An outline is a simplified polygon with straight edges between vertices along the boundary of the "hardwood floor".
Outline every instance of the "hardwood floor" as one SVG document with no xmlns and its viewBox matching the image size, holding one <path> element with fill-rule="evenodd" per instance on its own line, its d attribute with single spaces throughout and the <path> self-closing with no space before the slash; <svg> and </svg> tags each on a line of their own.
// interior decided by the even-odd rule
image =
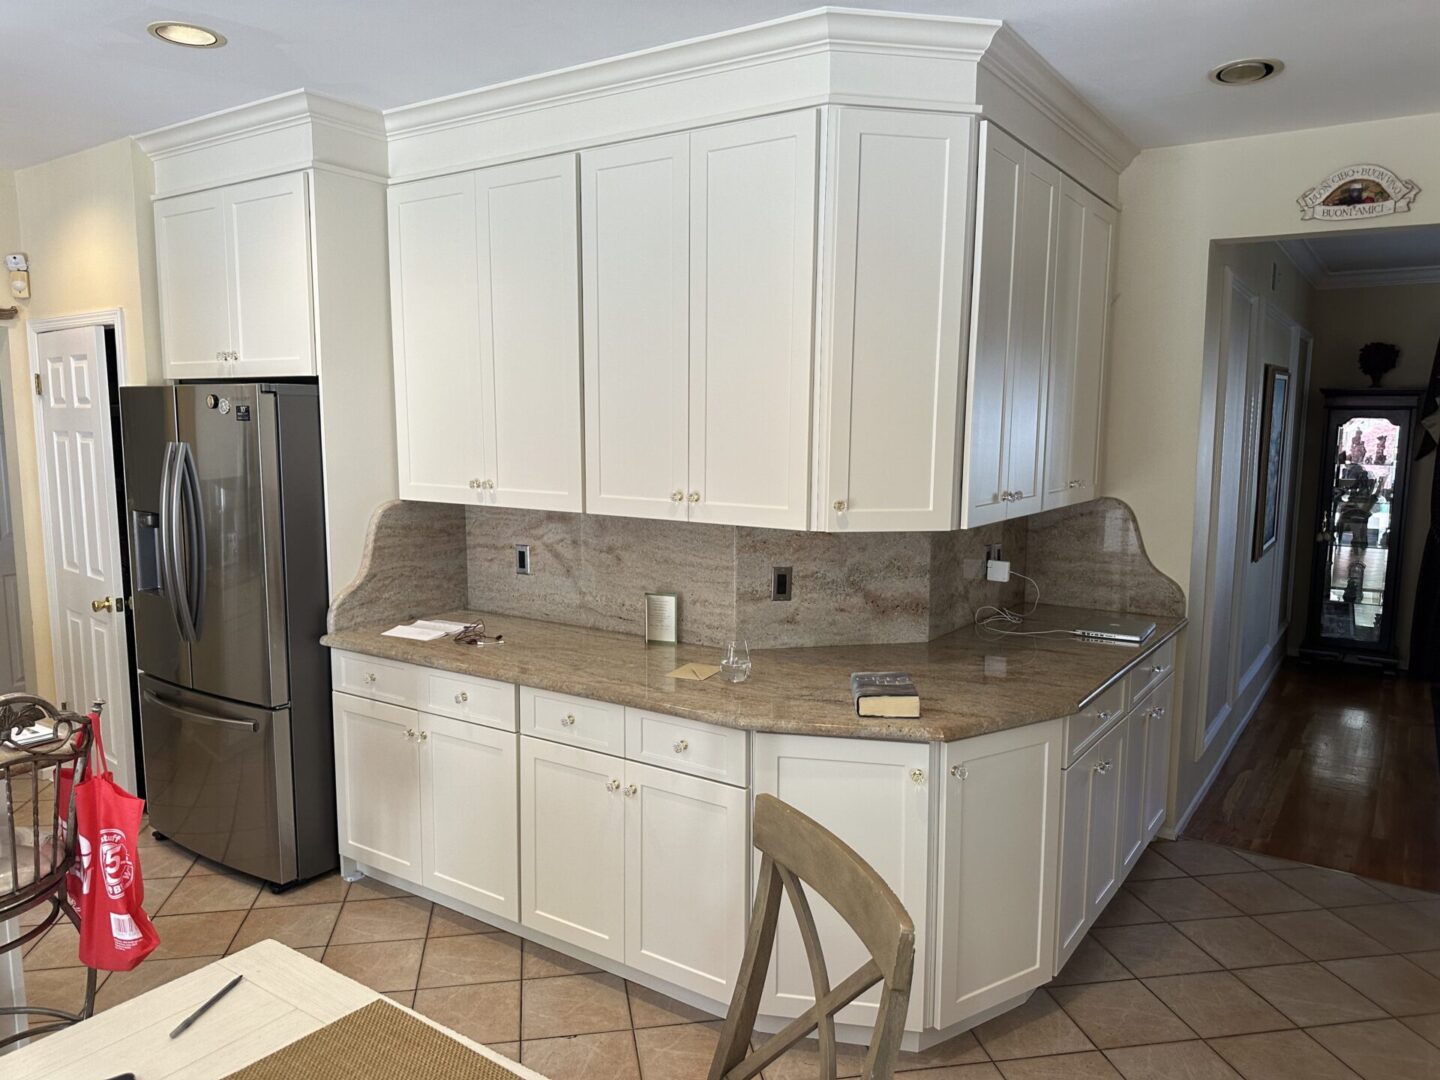
<svg viewBox="0 0 1440 1080">
<path fill-rule="evenodd" d="M 1415 888 L 1440 892 L 1440 764 L 1437 760 L 1437 727 L 1440 711 L 1428 683 L 1291 662 L 1280 673 L 1185 832 L 1185 836 L 1301 862 L 1312 863 Z"/>
</svg>

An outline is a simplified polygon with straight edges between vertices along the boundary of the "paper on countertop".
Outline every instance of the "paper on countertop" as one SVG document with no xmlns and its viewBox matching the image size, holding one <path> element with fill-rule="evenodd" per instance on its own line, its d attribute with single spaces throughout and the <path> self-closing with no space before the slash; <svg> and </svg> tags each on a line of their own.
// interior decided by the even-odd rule
<svg viewBox="0 0 1440 1080">
<path fill-rule="evenodd" d="M 447 636 L 447 632 L 441 629 L 426 628 L 417 624 L 413 625 L 400 625 L 384 632 L 381 636 L 389 636 L 399 638 L 426 642 L 438 640 Z"/>
<path fill-rule="evenodd" d="M 446 634 L 458 633 L 466 628 L 469 624 L 455 621 L 434 619 L 420 619 L 411 624 L 412 627 L 430 630 L 438 630 Z"/>
<path fill-rule="evenodd" d="M 669 677 L 685 680 L 702 681 L 707 679 L 720 672 L 720 666 L 698 663 L 689 663 L 679 667 L 669 673 Z"/>
</svg>

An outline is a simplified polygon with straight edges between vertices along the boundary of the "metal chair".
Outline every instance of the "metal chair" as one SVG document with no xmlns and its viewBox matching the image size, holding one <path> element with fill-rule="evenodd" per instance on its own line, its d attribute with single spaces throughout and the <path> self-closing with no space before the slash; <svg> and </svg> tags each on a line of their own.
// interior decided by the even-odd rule
<svg viewBox="0 0 1440 1080">
<path fill-rule="evenodd" d="M 84 778 L 88 760 L 90 718 L 59 709 L 43 699 L 22 693 L 0 695 L 0 840 L 0 925 L 36 908 L 50 905 L 42 919 L 9 942 L 0 943 L 0 954 L 20 948 L 47 932 L 63 916 L 79 929 L 79 916 L 67 899 L 66 878 L 74 861 L 76 831 L 74 790 Z M 22 1039 L 50 1032 L 91 1016 L 93 1012 L 97 978 L 95 969 L 87 969 L 84 1003 L 76 1014 L 41 1006 L 8 1006 L 0 1009 L 0 1016 L 45 1016 L 56 1022 L 32 1026 L 0 1039 L 0 1048 Z M 52 729 L 51 737 L 38 742 L 19 742 L 22 731 L 36 724 Z M 73 764 L 74 778 L 62 807 L 57 768 Z"/>
<path fill-rule="evenodd" d="M 909 1000 L 914 961 L 915 933 L 913 921 L 888 885 L 856 852 L 812 819 L 768 794 L 756 798 L 753 823 L 754 845 L 763 855 L 749 935 L 735 990 L 709 1073 L 709 1080 L 749 1080 L 818 1028 L 820 1080 L 834 1080 L 837 1073 L 834 1014 L 877 983 L 884 983 L 878 1016 L 861 1076 L 865 1080 L 886 1080 L 893 1076 Z M 788 895 L 798 923 L 814 983 L 815 1004 L 747 1056 L 775 938 L 782 891 Z M 855 932 L 872 958 L 832 989 L 805 889 L 807 885 L 826 900 Z"/>
</svg>

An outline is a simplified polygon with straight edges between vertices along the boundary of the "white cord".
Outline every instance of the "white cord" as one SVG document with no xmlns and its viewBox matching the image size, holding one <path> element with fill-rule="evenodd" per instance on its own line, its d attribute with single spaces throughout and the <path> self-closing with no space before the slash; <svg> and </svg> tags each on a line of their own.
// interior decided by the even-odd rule
<svg viewBox="0 0 1440 1080">
<path fill-rule="evenodd" d="M 1035 588 L 1035 598 L 1026 611 L 1016 612 L 1008 608 L 989 605 L 978 608 L 976 612 L 975 625 L 995 633 L 1013 636 L 1038 636 L 1050 634 L 1071 634 L 1072 630 L 1064 630 L 1020 631 L 1004 629 L 1002 625 L 1019 625 L 1037 610 L 1040 603 L 1040 588 L 1037 582 L 1025 575 L 1011 571 L 1011 576 L 1020 578 Z"/>
</svg>

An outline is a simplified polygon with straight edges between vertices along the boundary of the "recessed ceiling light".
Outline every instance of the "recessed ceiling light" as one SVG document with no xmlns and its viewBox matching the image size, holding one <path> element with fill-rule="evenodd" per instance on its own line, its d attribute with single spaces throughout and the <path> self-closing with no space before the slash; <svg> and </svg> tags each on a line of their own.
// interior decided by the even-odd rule
<svg viewBox="0 0 1440 1080">
<path fill-rule="evenodd" d="M 216 48 L 225 45 L 227 39 L 217 32 L 201 27 L 183 23 L 162 21 L 150 24 L 148 28 L 149 33 L 157 38 L 166 42 L 192 48 Z"/>
<path fill-rule="evenodd" d="M 1234 61 L 1222 65 L 1209 72 L 1208 76 L 1211 81 L 1224 85 L 1249 85 L 1271 78 L 1284 70 L 1284 63 L 1276 59 L 1253 58 Z"/>
</svg>

